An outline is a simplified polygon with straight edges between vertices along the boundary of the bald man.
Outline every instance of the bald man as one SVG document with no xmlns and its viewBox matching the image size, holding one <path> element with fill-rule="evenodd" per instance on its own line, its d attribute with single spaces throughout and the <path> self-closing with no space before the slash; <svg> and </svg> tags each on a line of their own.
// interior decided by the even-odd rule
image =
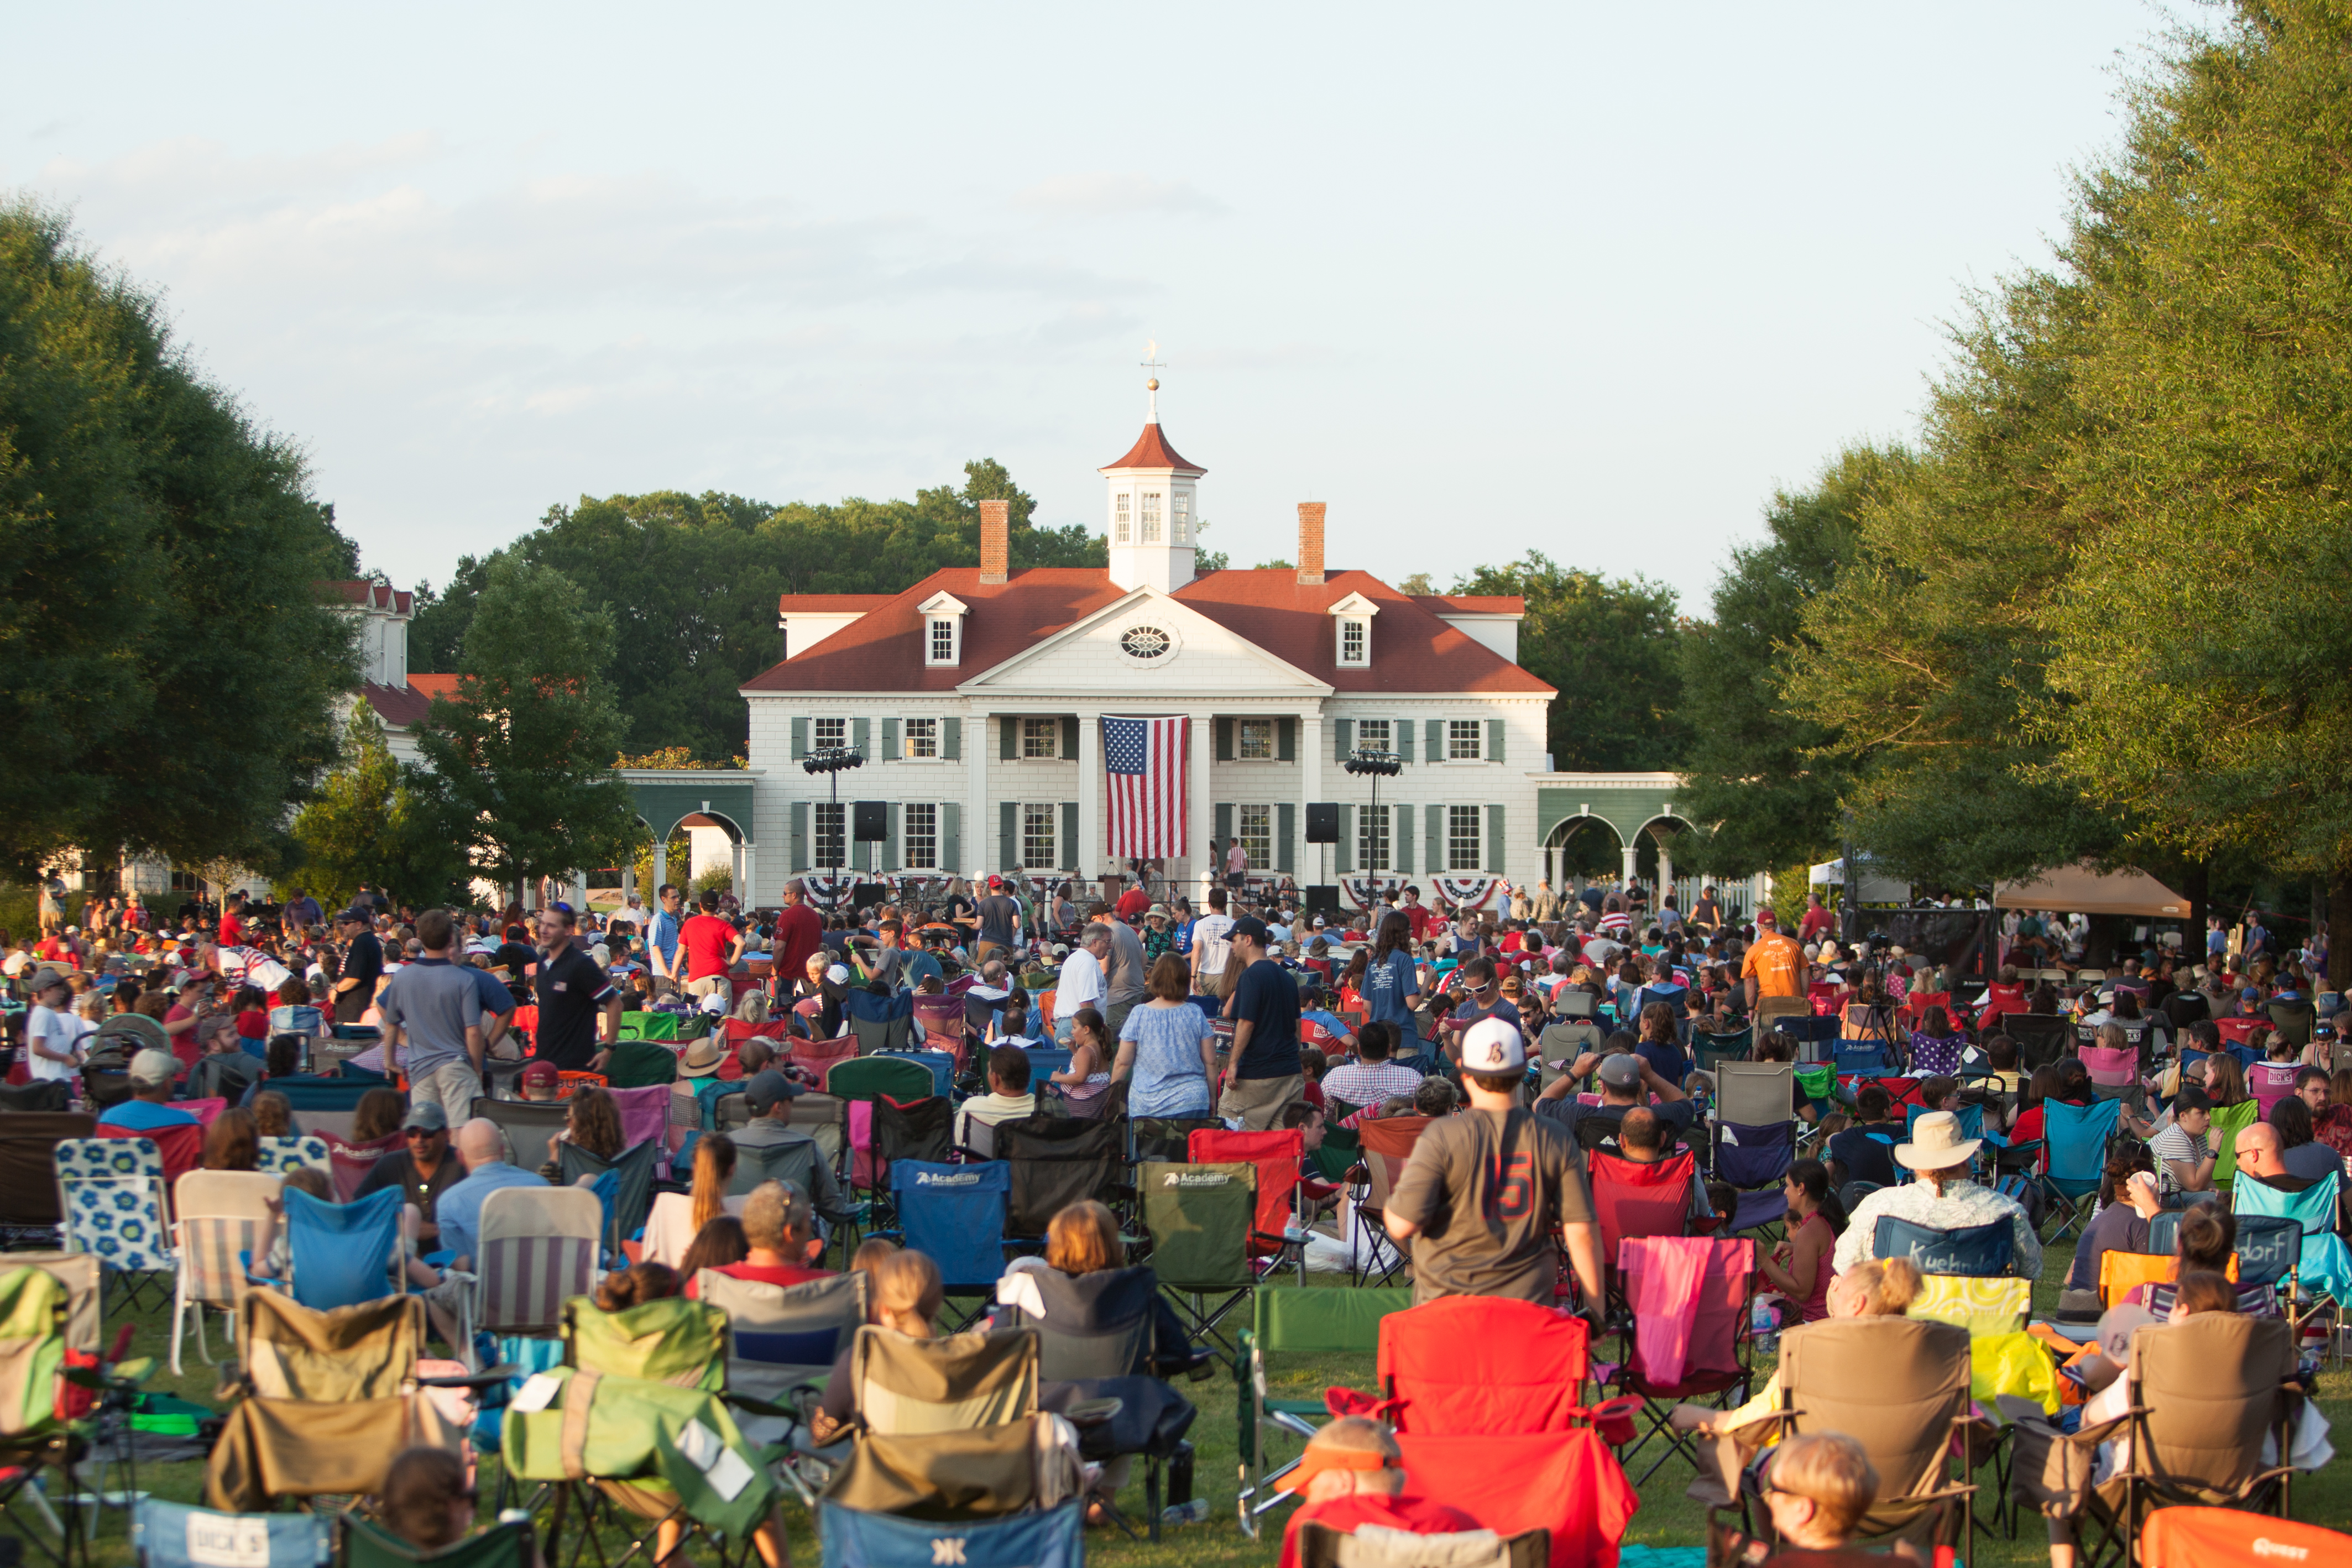
<svg viewBox="0 0 2352 1568">
<path fill-rule="evenodd" d="M 1449 1505 L 1415 1494 L 1410 1488 L 1399 1444 L 1387 1427 L 1367 1416 L 1343 1416 L 1324 1426 L 1308 1441 L 1299 1464 L 1276 1486 L 1279 1489 L 1304 1494 L 1306 1506 L 1295 1512 L 1286 1530 L 1279 1568 L 1299 1568 L 1298 1538 L 1300 1523 L 1310 1520 L 1347 1534 L 1368 1525 L 1420 1534 L 1451 1534 L 1482 1528 L 1474 1517 Z"/>
<path fill-rule="evenodd" d="M 436 1205 L 442 1249 L 452 1255 L 454 1268 L 471 1270 L 478 1247 L 481 1208 L 488 1194 L 509 1186 L 544 1189 L 547 1184 L 537 1173 L 523 1171 L 508 1163 L 509 1149 L 502 1129 L 486 1118 L 475 1118 L 461 1125 L 452 1145 L 467 1175 L 444 1191 Z"/>
</svg>

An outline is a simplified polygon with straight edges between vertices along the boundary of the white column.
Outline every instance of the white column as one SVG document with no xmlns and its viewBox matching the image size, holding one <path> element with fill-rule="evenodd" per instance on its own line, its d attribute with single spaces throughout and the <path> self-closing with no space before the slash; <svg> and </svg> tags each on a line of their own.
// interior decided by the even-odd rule
<svg viewBox="0 0 2352 1568">
<path fill-rule="evenodd" d="M 755 847 L 747 841 L 740 847 L 740 863 L 738 897 L 747 912 L 758 903 L 755 867 Z"/>
<path fill-rule="evenodd" d="M 963 826 L 963 876 L 977 879 L 982 890 L 994 855 L 998 825 L 990 811 L 989 773 L 998 754 L 1000 742 L 993 715 L 983 712 L 965 715 L 964 750 L 967 767 L 966 822 Z"/>
<path fill-rule="evenodd" d="M 1081 711 L 1077 716 L 1077 841 L 1069 857 L 1081 879 L 1097 873 L 1103 843 L 1102 805 L 1105 774 L 1101 746 L 1100 714 L 1096 711 Z"/>
<path fill-rule="evenodd" d="M 730 887 L 740 902 L 744 899 L 745 886 L 742 863 L 742 847 L 740 842 L 730 839 Z"/>
<path fill-rule="evenodd" d="M 1664 899 L 1675 891 L 1673 863 L 1664 843 L 1662 839 L 1658 845 L 1657 898 L 1653 901 L 1653 909 L 1662 907 Z"/>
<path fill-rule="evenodd" d="M 1192 742 L 1192 773 L 1188 783 L 1187 850 L 1194 870 L 1194 909 L 1205 913 L 1207 894 L 1215 868 L 1209 855 L 1209 841 L 1213 824 L 1211 776 L 1213 758 L 1213 714 L 1196 710 L 1189 716 Z"/>
<path fill-rule="evenodd" d="M 1635 844 L 1630 842 L 1622 847 L 1622 876 L 1625 884 L 1630 885 L 1636 876 L 1637 848 Z"/>
<path fill-rule="evenodd" d="M 1305 803 L 1323 799 L 1322 782 L 1324 728 L 1320 703 L 1301 713 L 1298 722 L 1301 804 L 1299 816 L 1301 837 L 1298 883 L 1301 888 L 1322 882 L 1327 868 L 1337 863 L 1331 847 L 1304 843 Z"/>
</svg>

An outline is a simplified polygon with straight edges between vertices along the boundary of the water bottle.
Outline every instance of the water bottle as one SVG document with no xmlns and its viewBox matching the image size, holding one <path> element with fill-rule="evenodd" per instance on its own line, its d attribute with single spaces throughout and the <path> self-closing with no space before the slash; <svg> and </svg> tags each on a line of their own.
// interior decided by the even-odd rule
<svg viewBox="0 0 2352 1568">
<path fill-rule="evenodd" d="M 1769 1352 L 1776 1351 L 1778 1340 L 1774 1311 L 1769 1303 L 1759 1298 L 1751 1306 L 1751 1337 L 1755 1349 L 1759 1352 Z"/>
<path fill-rule="evenodd" d="M 1209 1518 L 1210 1505 L 1207 1498 L 1196 1498 L 1186 1502 L 1171 1505 L 1163 1510 L 1161 1519 L 1162 1525 L 1176 1526 L 1204 1522 Z"/>
</svg>

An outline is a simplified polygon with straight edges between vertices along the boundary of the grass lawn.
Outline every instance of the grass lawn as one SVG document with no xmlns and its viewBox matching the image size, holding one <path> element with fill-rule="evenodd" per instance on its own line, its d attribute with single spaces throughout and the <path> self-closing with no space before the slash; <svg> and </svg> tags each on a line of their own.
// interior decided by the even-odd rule
<svg viewBox="0 0 2352 1568">
<path fill-rule="evenodd" d="M 1089 1531 L 1088 1553 L 1103 1564 L 1274 1564 L 1286 1509 L 1270 1517 L 1264 1539 L 1253 1543 L 1240 1533 L 1235 1516 L 1238 1453 L 1235 1439 L 1235 1386 L 1223 1371 L 1212 1381 L 1183 1386 L 1201 1410 L 1193 1430 L 1198 1489 L 1213 1504 L 1209 1522 L 1167 1531 L 1158 1547 L 1104 1529 Z M 1702 1510 L 1683 1496 L 1688 1470 L 1670 1462 L 1643 1490 L 1643 1505 L 1628 1533 L 1627 1542 L 1660 1546 L 1702 1546 L 1706 1522 Z M 132 1353 L 155 1355 L 161 1368 L 150 1385 L 202 1403 L 214 1403 L 217 1373 L 196 1361 L 192 1342 L 186 1352 L 187 1374 L 175 1380 L 168 1374 L 168 1307 L 141 1312 Z M 1272 1365 L 1269 1378 L 1283 1397 L 1314 1397 L 1327 1385 L 1371 1386 L 1372 1361 L 1367 1357 L 1299 1358 Z M 2319 1474 L 2296 1480 L 2294 1517 L 2340 1529 L 2352 1529 L 2352 1458 L 2341 1458 Z M 1993 1565 L 2047 1562 L 2046 1542 L 2038 1521 L 2028 1515 L 2015 1542 L 1979 1532 L 1978 1560 Z M 163 1498 L 201 1501 L 202 1466 L 184 1464 L 141 1467 L 141 1486 Z M 2352 1445 L 2352 1373 L 2330 1369 L 2322 1377 L 2320 1397 L 2341 1448 Z M 104 1518 L 95 1555 L 100 1563 L 119 1564 L 130 1561 L 123 1515 L 110 1510 Z M 2049 1310 L 2072 1256 L 2071 1242 L 2048 1249 L 2037 1294 L 2037 1310 Z M 785 1509 L 794 1559 L 806 1568 L 819 1560 L 811 1521 L 795 1503 Z M 1143 1508 L 1140 1467 L 1122 1500 L 1139 1518 Z M 12 1510 L 11 1527 L 22 1530 L 21 1510 Z M 1296 1452 L 1269 1444 L 1269 1454 Z M 1979 1518 L 1990 1516 L 1990 1502 L 1979 1505 Z"/>
</svg>

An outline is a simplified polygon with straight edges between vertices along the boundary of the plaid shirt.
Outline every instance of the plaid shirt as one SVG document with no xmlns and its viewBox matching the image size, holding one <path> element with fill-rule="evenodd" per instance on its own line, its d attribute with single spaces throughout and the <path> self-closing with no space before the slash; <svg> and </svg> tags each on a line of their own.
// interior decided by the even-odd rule
<svg viewBox="0 0 2352 1568">
<path fill-rule="evenodd" d="M 1358 1061 L 1335 1068 L 1328 1071 L 1320 1083 L 1327 1099 L 1336 1099 L 1360 1108 L 1375 1107 L 1391 1096 L 1412 1097 L 1423 1079 L 1421 1072 L 1390 1060 L 1373 1064 Z"/>
</svg>

